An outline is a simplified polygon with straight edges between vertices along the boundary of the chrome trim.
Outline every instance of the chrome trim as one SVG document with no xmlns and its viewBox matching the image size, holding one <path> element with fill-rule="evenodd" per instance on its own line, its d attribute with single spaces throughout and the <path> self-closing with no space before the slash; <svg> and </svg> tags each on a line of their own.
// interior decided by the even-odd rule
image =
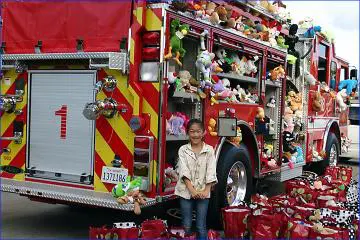
<svg viewBox="0 0 360 240">
<path fill-rule="evenodd" d="M 325 129 L 324 138 L 323 137 L 324 141 L 322 150 L 325 151 L 327 140 L 328 136 L 331 126 L 335 121 L 339 127 L 339 121 L 337 120 L 333 120 L 335 119 L 331 120 L 330 121 L 327 125 Z"/>
<path fill-rule="evenodd" d="M 51 53 L 29 54 L 2 54 L 2 61 L 19 61 L 26 60 L 30 61 L 35 60 L 54 60 L 77 59 L 90 59 L 88 60 L 97 59 L 108 59 L 108 63 L 104 65 L 106 65 L 109 69 L 113 69 L 120 70 L 124 73 L 128 73 L 128 54 L 124 52 L 79 52 L 75 53 Z"/>
<path fill-rule="evenodd" d="M 2 178 L 1 183 L 0 190 L 4 192 L 10 192 L 19 194 L 27 196 L 33 196 L 63 201 L 83 204 L 116 209 L 127 211 L 133 211 L 134 207 L 133 204 L 121 204 L 117 203 L 116 198 L 113 197 L 111 193 L 97 192 L 93 190 L 68 187 L 48 184 L 31 182 L 25 181 L 18 181 L 11 179 Z M 155 199 L 151 198 L 146 198 L 146 204 L 140 207 L 146 207 L 151 206 L 156 204 Z"/>
</svg>

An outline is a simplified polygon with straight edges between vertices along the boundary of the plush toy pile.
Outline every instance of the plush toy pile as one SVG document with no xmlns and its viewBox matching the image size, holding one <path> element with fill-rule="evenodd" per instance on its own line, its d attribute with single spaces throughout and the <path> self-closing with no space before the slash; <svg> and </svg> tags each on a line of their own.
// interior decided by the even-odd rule
<svg viewBox="0 0 360 240">
<path fill-rule="evenodd" d="M 323 177 L 319 177 L 315 174 L 311 173 L 293 180 L 286 182 L 286 194 L 275 196 L 270 198 L 260 195 L 252 195 L 251 204 L 247 205 L 244 203 L 236 207 L 227 207 L 222 210 L 224 222 L 224 230 L 226 238 L 242 238 L 251 236 L 252 239 L 259 239 L 263 238 L 270 239 L 286 238 L 293 239 L 357 239 L 359 218 L 358 209 L 358 196 L 357 183 L 351 179 L 352 169 L 343 167 L 329 167 Z"/>
<path fill-rule="evenodd" d="M 280 34 L 280 32 L 283 28 L 288 29 L 287 23 L 290 22 L 290 15 L 282 1 L 274 1 L 272 4 L 267 1 L 260 1 L 260 5 L 255 1 L 249 1 L 249 3 L 273 16 L 276 20 L 271 20 L 263 19 L 258 21 L 254 21 L 241 15 L 241 11 L 250 11 L 250 8 L 245 8 L 239 12 L 238 9 L 225 2 L 220 3 L 216 3 L 216 1 L 194 1 L 172 0 L 171 7 L 173 9 L 181 14 L 187 15 L 201 21 L 205 21 L 217 26 L 227 29 L 231 31 L 235 31 L 249 38 L 259 40 L 265 42 L 274 47 L 286 48 L 284 44 L 285 39 Z M 281 20 L 284 24 L 280 23 Z"/>
</svg>

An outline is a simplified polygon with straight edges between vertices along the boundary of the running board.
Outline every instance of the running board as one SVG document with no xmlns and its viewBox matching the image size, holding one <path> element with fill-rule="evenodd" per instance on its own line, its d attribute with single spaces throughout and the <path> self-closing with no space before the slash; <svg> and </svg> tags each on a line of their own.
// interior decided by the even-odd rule
<svg viewBox="0 0 360 240">
<path fill-rule="evenodd" d="M 127 211 L 133 211 L 135 205 L 131 204 L 121 204 L 117 203 L 116 198 L 113 197 L 111 193 L 97 192 L 93 190 L 82 189 L 55 185 L 51 185 L 40 183 L 33 182 L 12 180 L 12 179 L 1 178 L 1 185 L 0 190 L 4 192 L 18 193 L 19 194 L 31 197 L 32 196 L 62 201 L 96 206 L 117 209 Z M 145 198 L 146 204 L 140 207 L 148 207 L 156 204 L 158 202 L 152 198 Z"/>
<path fill-rule="evenodd" d="M 293 170 L 292 168 L 291 170 L 289 166 L 285 166 L 281 167 L 281 171 L 277 173 L 275 173 L 269 176 L 265 177 L 266 180 L 283 182 L 297 177 L 301 176 L 303 172 L 303 165 L 304 167 L 305 163 L 298 163 L 296 165 L 295 163 Z"/>
</svg>

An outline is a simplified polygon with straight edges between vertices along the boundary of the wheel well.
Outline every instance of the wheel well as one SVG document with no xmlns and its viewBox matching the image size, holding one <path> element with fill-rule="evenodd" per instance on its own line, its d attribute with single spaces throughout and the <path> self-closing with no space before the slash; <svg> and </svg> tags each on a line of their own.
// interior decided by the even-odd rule
<svg viewBox="0 0 360 240">
<path fill-rule="evenodd" d="M 241 143 L 245 145 L 249 153 L 250 160 L 251 162 L 252 172 L 252 176 L 257 177 L 259 177 L 259 165 L 260 167 L 259 151 L 257 141 L 254 132 L 246 122 L 242 123 L 242 120 L 237 123 L 241 130 L 242 134 L 242 141 Z M 225 142 L 224 143 L 220 145 L 221 149 L 218 149 L 219 155 L 219 156 L 230 147 L 232 147 L 233 146 L 229 143 Z"/>
</svg>

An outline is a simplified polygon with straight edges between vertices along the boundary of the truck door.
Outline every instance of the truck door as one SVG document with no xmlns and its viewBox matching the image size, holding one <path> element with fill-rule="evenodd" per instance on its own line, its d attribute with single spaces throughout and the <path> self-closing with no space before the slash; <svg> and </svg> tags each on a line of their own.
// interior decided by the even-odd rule
<svg viewBox="0 0 360 240">
<path fill-rule="evenodd" d="M 27 169 L 33 177 L 52 179 L 89 184 L 93 176 L 94 134 L 94 122 L 86 119 L 82 116 L 82 112 L 84 103 L 94 101 L 95 98 L 93 88 L 96 78 L 96 71 L 67 71 L 49 72 L 51 71 L 39 72 L 30 72 L 29 96 L 28 139 L 28 154 Z"/>
</svg>

